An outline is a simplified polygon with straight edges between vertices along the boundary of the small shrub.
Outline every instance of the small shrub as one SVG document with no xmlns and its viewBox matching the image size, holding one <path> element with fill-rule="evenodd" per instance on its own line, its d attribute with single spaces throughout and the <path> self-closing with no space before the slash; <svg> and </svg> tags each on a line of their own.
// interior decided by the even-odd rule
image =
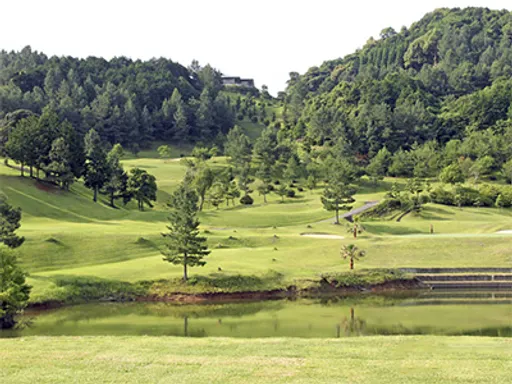
<svg viewBox="0 0 512 384">
<path fill-rule="evenodd" d="M 245 195 L 240 199 L 240 203 L 243 205 L 252 205 L 254 202 L 253 198 L 249 195 Z"/>
<path fill-rule="evenodd" d="M 293 189 L 289 189 L 286 194 L 288 198 L 294 198 L 296 195 L 295 191 Z"/>
</svg>

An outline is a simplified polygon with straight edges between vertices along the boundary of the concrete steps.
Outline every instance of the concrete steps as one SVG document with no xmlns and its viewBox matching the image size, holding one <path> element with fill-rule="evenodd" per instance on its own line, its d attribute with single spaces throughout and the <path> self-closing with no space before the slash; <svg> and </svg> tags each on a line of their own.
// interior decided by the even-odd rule
<svg viewBox="0 0 512 384">
<path fill-rule="evenodd" d="M 512 269 L 508 268 L 404 268 L 402 271 L 415 274 L 415 277 L 427 286 L 432 290 L 443 290 L 484 291 L 512 291 Z"/>
<path fill-rule="evenodd" d="M 512 290 L 512 282 L 469 282 L 471 281 L 464 282 L 460 282 L 424 282 L 433 290 L 453 289 L 464 290 Z"/>
</svg>

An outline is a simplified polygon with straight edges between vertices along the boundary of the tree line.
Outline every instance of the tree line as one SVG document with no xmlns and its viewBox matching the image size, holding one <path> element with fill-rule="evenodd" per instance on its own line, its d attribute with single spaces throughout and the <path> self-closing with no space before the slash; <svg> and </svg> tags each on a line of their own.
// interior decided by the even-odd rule
<svg viewBox="0 0 512 384">
<path fill-rule="evenodd" d="M 132 199 L 136 200 L 139 209 L 143 210 L 145 205 L 152 206 L 151 202 L 156 200 L 156 178 L 138 167 L 126 172 L 120 162 L 124 152 L 122 147 L 119 143 L 111 146 L 103 141 L 98 133 L 93 129 L 89 130 L 82 141 L 68 120 L 61 120 L 56 111 L 46 106 L 42 113 L 39 117 L 28 112 L 18 113 L 13 119 L 17 121 L 14 129 L 10 131 L 2 147 L 3 155 L 7 156 L 5 161 L 12 159 L 19 164 L 21 176 L 25 176 L 26 167 L 31 177 L 53 183 L 67 191 L 76 179 L 83 178 L 85 186 L 93 191 L 93 201 L 97 201 L 100 191 L 107 196 L 111 206 L 115 208 L 115 200 L 122 199 L 125 205 Z"/>
<path fill-rule="evenodd" d="M 94 129 L 104 141 L 113 145 L 118 143 L 135 152 L 155 140 L 165 141 L 190 142 L 201 140 L 211 140 L 220 134 L 224 134 L 233 127 L 236 111 L 229 98 L 221 94 L 222 85 L 220 72 L 208 65 L 202 67 L 195 60 L 188 68 L 163 58 L 146 61 L 132 60 L 123 57 L 115 58 L 109 61 L 94 57 L 83 59 L 68 57 L 48 57 L 27 46 L 19 52 L 0 51 L 0 131 L 15 129 L 12 120 L 18 118 L 14 114 L 28 114 L 41 115 L 47 106 L 55 111 L 61 120 L 67 120 L 82 139 L 89 130 Z"/>
</svg>

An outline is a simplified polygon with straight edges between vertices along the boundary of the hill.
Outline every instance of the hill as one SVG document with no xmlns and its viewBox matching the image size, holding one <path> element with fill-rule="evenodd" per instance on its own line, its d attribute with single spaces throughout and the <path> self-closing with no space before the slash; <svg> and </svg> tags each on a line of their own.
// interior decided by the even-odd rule
<svg viewBox="0 0 512 384">
<path fill-rule="evenodd" d="M 343 58 L 327 61 L 302 75 L 291 73 L 286 94 L 286 127 L 291 137 L 305 139 L 313 144 L 339 145 L 341 150 L 364 157 L 372 157 L 384 146 L 393 153 L 400 149 L 408 150 L 419 144 L 433 141 L 442 145 L 453 139 L 462 140 L 472 135 L 487 135 L 487 140 L 497 140 L 505 134 L 510 140 L 512 128 L 512 13 L 505 11 L 495 11 L 484 8 L 436 9 L 408 28 L 404 27 L 398 32 L 390 28 L 383 29 L 378 40 L 370 38 L 362 49 Z"/>
<path fill-rule="evenodd" d="M 95 129 L 103 140 L 112 144 L 119 143 L 135 152 L 148 147 L 154 141 L 181 143 L 222 141 L 222 137 L 238 122 L 252 126 L 248 129 L 255 136 L 263 129 L 266 116 L 246 103 L 236 103 L 238 96 L 241 101 L 259 99 L 260 91 L 252 88 L 247 96 L 233 88 L 225 92 L 219 71 L 208 65 L 202 67 L 196 61 L 188 68 L 167 59 L 162 58 L 143 61 L 119 57 L 108 61 L 102 58 L 92 57 L 81 59 L 70 57 L 48 57 L 27 46 L 19 52 L 0 51 L 0 153 L 10 131 L 14 129 L 19 120 L 32 114 L 41 115 L 45 109 L 51 109 L 57 113 L 61 121 L 67 120 L 81 138 L 91 129 Z M 272 97 L 264 99 L 269 105 L 273 103 Z"/>
</svg>

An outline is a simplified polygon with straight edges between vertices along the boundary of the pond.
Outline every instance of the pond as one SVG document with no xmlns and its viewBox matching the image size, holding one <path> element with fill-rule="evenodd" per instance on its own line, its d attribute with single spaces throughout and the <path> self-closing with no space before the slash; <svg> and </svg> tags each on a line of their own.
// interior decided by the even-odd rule
<svg viewBox="0 0 512 384">
<path fill-rule="evenodd" d="M 0 331 L 0 337 L 10 337 L 40 335 L 138 335 L 204 337 L 239 337 L 243 338 L 278 337 L 329 338 L 370 335 L 407 335 L 416 334 L 443 335 L 477 335 L 499 337 L 512 337 L 512 293 L 447 293 L 425 293 L 417 297 L 375 296 L 268 301 L 241 303 L 190 305 L 182 305 L 163 303 L 105 303 L 81 305 L 39 312 L 28 311 L 24 320 L 28 325 L 17 331 Z"/>
</svg>

